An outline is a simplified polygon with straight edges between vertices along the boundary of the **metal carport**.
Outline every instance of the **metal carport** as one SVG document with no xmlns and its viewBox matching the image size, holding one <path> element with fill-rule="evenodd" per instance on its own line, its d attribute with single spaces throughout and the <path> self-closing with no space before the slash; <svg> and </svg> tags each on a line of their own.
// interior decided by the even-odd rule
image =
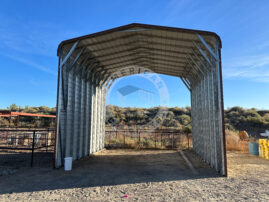
<svg viewBox="0 0 269 202">
<path fill-rule="evenodd" d="M 63 165 L 64 157 L 72 156 L 74 160 L 87 156 L 104 148 L 105 124 L 105 100 L 108 82 L 117 78 L 111 76 L 116 71 L 125 67 L 146 67 L 156 73 L 180 77 L 191 93 L 191 110 L 193 133 L 193 143 L 194 151 L 206 162 L 223 175 L 227 175 L 224 121 L 223 96 L 221 61 L 221 41 L 219 36 L 213 32 L 140 24 L 135 23 L 64 41 L 60 43 L 57 52 L 59 57 L 58 74 L 57 105 L 57 132 L 55 166 L 59 167 Z M 135 74 L 140 72 L 128 71 L 125 75 Z"/>
</svg>

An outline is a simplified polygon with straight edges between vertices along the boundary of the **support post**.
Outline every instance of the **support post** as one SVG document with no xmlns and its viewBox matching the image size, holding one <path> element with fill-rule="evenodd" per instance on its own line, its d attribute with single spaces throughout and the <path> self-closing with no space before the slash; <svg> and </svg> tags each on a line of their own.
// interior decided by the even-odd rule
<svg viewBox="0 0 269 202">
<path fill-rule="evenodd" d="M 34 155 L 35 141 L 35 129 L 33 132 L 32 145 L 31 159 L 31 167 L 33 167 Z"/>
</svg>

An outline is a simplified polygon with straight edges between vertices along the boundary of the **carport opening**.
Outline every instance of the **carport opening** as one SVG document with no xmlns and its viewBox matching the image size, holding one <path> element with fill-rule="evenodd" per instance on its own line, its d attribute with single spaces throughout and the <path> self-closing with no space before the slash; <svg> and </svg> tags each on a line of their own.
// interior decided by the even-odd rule
<svg viewBox="0 0 269 202">
<path fill-rule="evenodd" d="M 123 76 L 110 85 L 106 95 L 106 122 L 105 149 L 117 149 L 121 148 L 130 149 L 153 149 L 157 150 L 162 149 L 167 150 L 192 149 L 191 117 L 190 98 L 190 94 L 180 79 L 172 76 L 159 75 L 153 72 L 147 74 L 142 73 L 129 76 Z M 164 85 L 165 92 L 159 91 L 159 86 L 153 82 L 162 80 L 162 85 Z M 167 82 L 173 83 L 174 90 L 169 89 Z M 175 106 L 171 107 L 172 104 L 179 104 L 184 103 L 182 107 Z M 154 80 L 148 77 L 154 78 Z"/>
<path fill-rule="evenodd" d="M 193 150 L 208 164 L 223 175 L 227 175 L 226 161 L 223 99 L 221 65 L 221 41 L 218 35 L 211 32 L 141 24 L 132 24 L 72 39 L 61 42 L 58 48 L 59 64 L 57 103 L 57 131 L 55 164 L 57 168 L 63 165 L 65 157 L 71 157 L 76 160 L 102 150 L 105 145 L 106 92 L 110 83 L 121 77 L 141 73 L 141 68 L 146 68 L 155 73 L 179 77 L 190 92 L 191 98 L 191 106 Z"/>
</svg>

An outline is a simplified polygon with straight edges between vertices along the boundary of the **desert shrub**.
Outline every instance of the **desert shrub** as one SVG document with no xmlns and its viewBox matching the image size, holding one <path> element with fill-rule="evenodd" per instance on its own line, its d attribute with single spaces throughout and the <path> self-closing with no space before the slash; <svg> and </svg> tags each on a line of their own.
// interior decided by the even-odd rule
<svg viewBox="0 0 269 202">
<path fill-rule="evenodd" d="M 238 132 L 237 132 L 230 130 L 226 129 L 225 131 L 226 137 L 226 150 L 231 151 L 237 151 L 248 152 L 248 142 L 246 141 L 241 141 L 239 137 Z"/>
<path fill-rule="evenodd" d="M 191 125 L 187 125 L 189 126 L 185 126 L 183 129 L 183 132 L 187 134 L 188 134 L 192 133 L 192 129 Z"/>
<path fill-rule="evenodd" d="M 8 126 L 9 124 L 9 123 L 8 119 L 4 118 L 0 118 L 0 126 Z"/>
<path fill-rule="evenodd" d="M 234 126 L 230 125 L 232 124 L 226 123 L 225 125 L 225 129 L 233 131 L 235 131 L 235 130 Z"/>
</svg>

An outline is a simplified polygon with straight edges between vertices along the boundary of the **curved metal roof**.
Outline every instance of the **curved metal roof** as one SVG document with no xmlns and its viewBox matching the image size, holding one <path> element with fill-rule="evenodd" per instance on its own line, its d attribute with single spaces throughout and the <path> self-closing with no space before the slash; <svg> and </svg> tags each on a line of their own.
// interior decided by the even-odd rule
<svg viewBox="0 0 269 202">
<path fill-rule="evenodd" d="M 195 62 L 199 63 L 199 57 L 202 54 L 197 50 L 197 46 L 206 52 L 209 52 L 202 44 L 198 36 L 202 36 L 203 40 L 209 45 L 212 50 L 216 50 L 217 48 L 216 43 L 221 48 L 221 42 L 220 38 L 216 33 L 212 32 L 197 30 L 185 29 L 134 23 L 127 25 L 79 37 L 63 41 L 59 45 L 57 52 L 58 56 L 62 49 L 66 54 L 77 41 L 78 43 L 73 54 L 73 61 L 75 56 L 81 53 L 78 58 L 77 62 L 86 66 L 95 64 L 107 73 L 111 73 L 120 68 L 128 66 L 142 66 L 148 68 L 157 73 L 175 76 L 180 76 L 190 68 Z M 201 57 L 203 61 L 205 57 Z"/>
</svg>

